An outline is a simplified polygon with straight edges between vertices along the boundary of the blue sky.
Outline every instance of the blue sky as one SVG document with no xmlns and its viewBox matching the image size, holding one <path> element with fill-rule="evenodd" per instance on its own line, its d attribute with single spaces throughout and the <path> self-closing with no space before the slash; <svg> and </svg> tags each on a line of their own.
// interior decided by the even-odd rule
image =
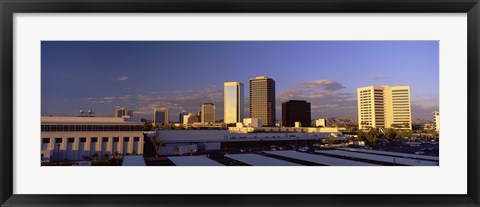
<svg viewBox="0 0 480 207">
<path fill-rule="evenodd" d="M 177 121 L 179 111 L 197 112 L 203 102 L 213 102 L 216 106 L 218 119 L 223 118 L 223 81 L 239 81 L 245 83 L 245 91 L 248 91 L 248 80 L 256 76 L 268 76 L 276 81 L 277 119 L 281 118 L 281 102 L 291 99 L 307 100 L 312 106 L 312 118 L 347 116 L 357 118 L 356 88 L 371 85 L 407 85 L 411 87 L 412 117 L 431 120 L 433 111 L 438 110 L 439 100 L 439 52 L 438 41 L 42 41 L 41 61 L 41 104 L 42 115 L 72 116 L 80 109 L 90 109 L 96 112 L 97 116 L 113 116 L 114 106 L 125 106 L 134 110 L 136 117 L 151 119 L 154 107 L 167 107 L 171 109 L 171 120 Z M 248 92 L 245 97 L 246 114 L 248 114 Z"/>
</svg>

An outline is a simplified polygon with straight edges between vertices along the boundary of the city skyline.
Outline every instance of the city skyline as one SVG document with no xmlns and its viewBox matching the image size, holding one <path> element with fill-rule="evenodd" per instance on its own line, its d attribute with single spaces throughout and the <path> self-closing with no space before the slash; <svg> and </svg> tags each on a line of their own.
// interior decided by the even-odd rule
<svg viewBox="0 0 480 207">
<path fill-rule="evenodd" d="M 312 104 L 312 119 L 343 116 L 357 117 L 356 88 L 373 85 L 411 85 L 412 118 L 431 119 L 433 111 L 438 111 L 438 41 L 315 41 L 199 42 L 195 41 L 173 42 L 57 42 L 43 41 L 42 46 L 42 115 L 71 116 L 81 109 L 91 109 L 99 116 L 113 116 L 113 107 L 120 106 L 134 110 L 134 117 L 152 119 L 153 108 L 169 108 L 171 121 L 177 121 L 178 113 L 183 110 L 192 113 L 198 112 L 203 102 L 211 102 L 217 106 L 217 119 L 223 116 L 223 83 L 230 81 L 247 83 L 249 79 L 259 76 L 268 76 L 276 81 L 276 119 L 281 120 L 281 103 L 290 100 L 305 100 Z M 246 94 L 244 98 L 245 115 L 249 114 L 249 98 Z M 246 92 L 249 86 L 245 84 Z"/>
</svg>

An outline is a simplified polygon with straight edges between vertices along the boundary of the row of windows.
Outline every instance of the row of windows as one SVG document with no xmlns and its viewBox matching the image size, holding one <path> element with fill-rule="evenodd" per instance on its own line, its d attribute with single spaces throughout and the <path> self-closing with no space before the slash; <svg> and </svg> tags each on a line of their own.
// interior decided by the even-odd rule
<svg viewBox="0 0 480 207">
<path fill-rule="evenodd" d="M 41 131 L 140 131 L 144 128 L 143 127 L 142 125 L 42 125 L 41 127 Z"/>
<path fill-rule="evenodd" d="M 42 138 L 42 143 L 47 144 L 51 142 L 51 138 Z M 63 143 L 64 138 L 55 138 L 55 143 Z M 73 143 L 75 139 L 76 138 L 67 138 L 67 142 L 69 143 Z M 91 139 L 91 142 L 98 142 L 98 138 L 97 137 L 93 137 L 89 139 Z M 113 137 L 113 142 L 119 142 L 119 137 Z M 87 139 L 88 138 L 80 138 L 80 142 L 83 143 L 85 143 Z M 124 137 L 124 142 L 128 142 L 130 141 L 130 137 Z M 108 139 L 110 138 L 105 137 L 103 139 L 102 137 L 102 142 L 108 142 Z M 141 139 L 138 137 L 134 137 L 134 141 L 137 142 Z"/>
</svg>

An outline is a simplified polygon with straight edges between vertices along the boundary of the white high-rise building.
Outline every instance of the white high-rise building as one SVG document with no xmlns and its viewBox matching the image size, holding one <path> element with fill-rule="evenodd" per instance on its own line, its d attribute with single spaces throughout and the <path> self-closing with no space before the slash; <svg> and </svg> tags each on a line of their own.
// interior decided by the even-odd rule
<svg viewBox="0 0 480 207">
<path fill-rule="evenodd" d="M 243 83 L 239 82 L 225 82 L 224 85 L 224 123 L 233 123 L 242 122 L 244 115 L 244 87 Z"/>
<path fill-rule="evenodd" d="M 358 117 L 359 129 L 378 128 L 387 128 L 412 129 L 411 109 L 410 90 L 410 86 L 368 86 L 368 87 L 357 88 L 358 112 Z"/>
<path fill-rule="evenodd" d="M 154 108 L 153 125 L 156 126 L 163 126 L 168 124 L 169 122 L 169 109 L 167 108 L 156 108 L 155 110 Z"/>
<path fill-rule="evenodd" d="M 440 126 L 440 121 L 439 112 L 437 111 L 434 112 L 434 116 L 435 128 L 436 132 L 439 132 Z"/>
</svg>

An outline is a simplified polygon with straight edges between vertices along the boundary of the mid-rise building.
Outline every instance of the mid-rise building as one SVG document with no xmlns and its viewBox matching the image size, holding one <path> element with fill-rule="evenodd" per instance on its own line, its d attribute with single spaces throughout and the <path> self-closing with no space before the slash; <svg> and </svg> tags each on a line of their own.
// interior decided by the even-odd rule
<svg viewBox="0 0 480 207">
<path fill-rule="evenodd" d="M 224 123 L 229 124 L 233 123 L 242 122 L 244 115 L 244 87 L 243 83 L 239 82 L 225 82 L 224 85 Z"/>
<path fill-rule="evenodd" d="M 380 128 L 387 128 L 408 129 L 412 129 L 411 109 L 410 90 L 410 86 L 368 86 L 368 87 L 357 88 L 358 112 L 358 117 L 359 129 Z"/>
<path fill-rule="evenodd" d="M 96 155 L 98 159 L 111 156 L 117 153 L 121 155 L 132 154 L 143 154 L 144 137 L 143 132 L 144 123 L 130 120 L 125 118 L 105 117 L 41 117 L 41 156 L 51 161 L 82 160 L 87 157 L 92 158 Z"/>
<path fill-rule="evenodd" d="M 326 127 L 327 123 L 326 124 L 326 119 L 322 118 L 320 119 L 316 119 L 315 122 L 315 126 L 318 127 Z"/>
<path fill-rule="evenodd" d="M 133 118 L 133 110 L 131 110 L 125 107 L 116 107 L 115 110 L 115 116 L 113 117 L 122 118 Z"/>
<path fill-rule="evenodd" d="M 250 80 L 250 94 L 249 98 L 250 102 L 250 118 L 257 118 L 262 120 L 263 126 L 275 126 L 276 117 L 275 98 L 275 81 L 267 76 L 258 76 Z"/>
<path fill-rule="evenodd" d="M 302 127 L 307 127 L 311 126 L 311 104 L 308 102 L 304 100 L 289 100 L 289 101 L 282 103 L 282 125 L 285 127 L 293 127 L 295 126 L 295 122 L 300 122 Z"/>
<path fill-rule="evenodd" d="M 202 104 L 201 113 L 201 122 L 204 123 L 215 123 L 216 119 L 216 112 L 215 105 L 212 103 L 204 103 Z"/>
<path fill-rule="evenodd" d="M 183 121 L 184 115 L 188 115 L 188 113 L 184 110 L 182 110 L 179 114 L 179 123 L 183 123 Z"/>
<path fill-rule="evenodd" d="M 191 124 L 197 122 L 201 121 L 200 120 L 200 117 L 196 114 L 188 113 L 190 114 L 184 115 L 183 122 L 184 120 L 183 124 L 186 125 Z"/>
<path fill-rule="evenodd" d="M 439 113 L 440 112 L 436 111 L 434 113 L 434 118 L 435 128 L 436 132 L 439 132 L 440 126 L 440 120 Z"/>
<path fill-rule="evenodd" d="M 251 127 L 260 128 L 262 127 L 262 121 L 260 119 L 256 118 L 244 118 L 243 121 L 243 125 L 247 127 Z"/>
<path fill-rule="evenodd" d="M 158 108 L 154 109 L 153 121 L 153 125 L 156 126 L 164 126 L 168 124 L 169 122 L 169 109 L 167 108 Z"/>
</svg>

